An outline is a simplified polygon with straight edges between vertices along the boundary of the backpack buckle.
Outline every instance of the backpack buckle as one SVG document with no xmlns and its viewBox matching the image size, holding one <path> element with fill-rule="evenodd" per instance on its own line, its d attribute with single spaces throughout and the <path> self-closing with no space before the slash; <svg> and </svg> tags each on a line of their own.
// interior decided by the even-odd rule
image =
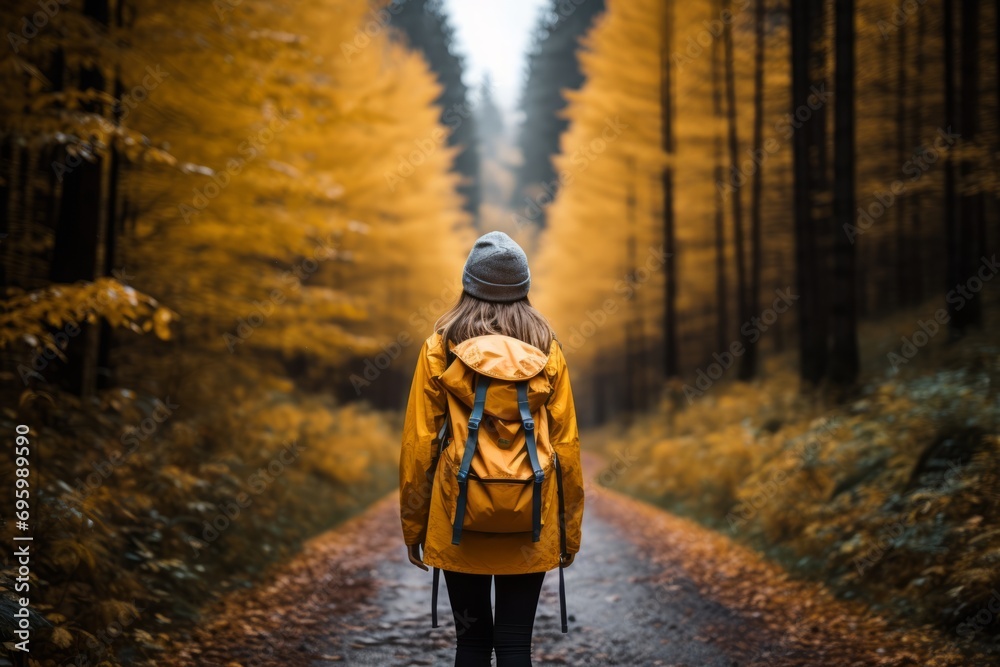
<svg viewBox="0 0 1000 667">
<path fill-rule="evenodd" d="M 468 425 L 468 429 L 471 431 L 478 431 L 480 420 L 479 418 L 470 418 Z"/>
<path fill-rule="evenodd" d="M 460 483 L 465 483 L 467 480 L 470 471 L 466 470 L 460 469 L 457 474 L 457 478 Z"/>
<path fill-rule="evenodd" d="M 535 482 L 537 484 L 541 484 L 544 480 L 544 471 L 540 469 L 534 470 Z"/>
<path fill-rule="evenodd" d="M 532 420 L 525 420 L 523 423 L 525 429 L 529 431 L 534 429 L 534 421 Z"/>
</svg>

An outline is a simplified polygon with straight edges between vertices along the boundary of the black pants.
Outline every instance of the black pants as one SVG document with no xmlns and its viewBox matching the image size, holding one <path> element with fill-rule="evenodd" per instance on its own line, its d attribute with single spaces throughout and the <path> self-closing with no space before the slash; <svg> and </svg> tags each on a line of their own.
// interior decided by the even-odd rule
<svg viewBox="0 0 1000 667">
<path fill-rule="evenodd" d="M 531 638 L 537 605 L 545 572 L 511 575 L 489 575 L 467 574 L 443 570 L 456 626 L 457 644 L 455 667 L 488 667 L 491 663 L 491 654 L 495 648 L 498 667 L 530 667 Z M 490 589 L 493 578 L 496 582 L 496 614 L 492 614 Z"/>
</svg>

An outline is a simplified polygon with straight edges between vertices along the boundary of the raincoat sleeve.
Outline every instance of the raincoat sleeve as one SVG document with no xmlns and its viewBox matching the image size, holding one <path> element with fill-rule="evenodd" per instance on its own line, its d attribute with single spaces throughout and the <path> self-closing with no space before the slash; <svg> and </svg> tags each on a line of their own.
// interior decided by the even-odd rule
<svg viewBox="0 0 1000 667">
<path fill-rule="evenodd" d="M 549 436 L 559 460 L 563 476 L 566 517 L 567 552 L 572 554 L 578 552 L 580 548 L 584 499 L 584 488 L 580 452 L 580 444 L 574 402 L 568 370 L 560 343 L 556 343 L 553 350 L 556 364 L 556 373 L 553 385 L 553 391 L 547 403 L 549 414 Z"/>
<path fill-rule="evenodd" d="M 425 340 L 420 351 L 411 386 L 405 415 L 399 465 L 400 507 L 403 534 L 406 545 L 422 544 L 426 535 L 432 485 L 428 473 L 432 458 L 432 442 L 443 423 L 447 402 L 445 391 L 439 384 L 435 376 L 434 361 L 430 355 L 430 342 Z"/>
</svg>

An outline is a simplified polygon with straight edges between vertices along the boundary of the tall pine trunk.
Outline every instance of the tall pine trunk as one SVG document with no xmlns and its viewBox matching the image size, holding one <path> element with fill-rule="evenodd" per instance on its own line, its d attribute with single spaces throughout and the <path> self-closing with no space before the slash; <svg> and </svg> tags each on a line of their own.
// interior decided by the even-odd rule
<svg viewBox="0 0 1000 667">
<path fill-rule="evenodd" d="M 7 235 L 0 244 L 0 262 L 3 273 L 3 285 L 17 284 L 18 276 L 14 266 L 14 239 L 19 236 L 18 220 L 20 215 L 20 200 L 21 188 L 25 187 L 27 177 L 22 157 L 24 150 L 20 145 L 16 134 L 12 134 L 5 143 L 6 153 L 8 159 L 4 161 L 11 166 L 4 175 L 4 192 L 5 196 L 3 204 L 4 231 Z"/>
<path fill-rule="evenodd" d="M 818 383 L 824 376 L 826 365 L 826 335 L 825 306 L 822 302 L 821 287 L 824 273 L 819 251 L 820 236 L 817 229 L 814 210 L 825 184 L 825 133 L 823 107 L 819 105 L 793 134 L 796 283 L 799 297 L 799 341 L 800 375 L 808 383 Z M 823 85 L 823 26 L 824 0 L 802 0 L 790 3 L 792 93 L 791 98 L 791 115 L 809 108 L 812 85 Z"/>
<path fill-rule="evenodd" d="M 944 290 L 947 295 L 959 282 L 963 267 L 960 258 L 960 224 L 955 215 L 957 199 L 954 150 L 946 153 L 945 162 L 943 201 L 943 208 L 946 244 L 946 278 Z M 944 100 L 945 124 L 948 131 L 956 129 L 958 125 L 956 106 L 955 57 L 954 38 L 954 9 L 952 0 L 943 0 L 943 20 Z M 949 334 L 951 340 L 960 337 L 964 329 L 961 310 L 957 309 L 957 303 L 947 299 Z"/>
<path fill-rule="evenodd" d="M 913 278 L 908 260 L 908 247 L 913 241 L 908 225 L 907 205 L 909 193 L 903 192 L 896 198 L 896 245 L 895 260 L 896 268 L 896 293 L 897 305 L 902 306 L 912 305 L 915 301 L 913 297 Z M 898 31 L 895 36 L 897 43 L 897 80 L 895 121 L 896 131 L 896 152 L 898 164 L 905 164 L 908 158 L 907 135 L 906 131 L 907 61 L 906 37 L 907 31 L 903 29 Z"/>
<path fill-rule="evenodd" d="M 856 325 L 855 258 L 853 241 L 843 230 L 853 223 L 855 207 L 856 150 L 855 129 L 855 0 L 837 0 L 835 4 L 835 111 L 833 209 L 833 268 L 831 296 L 831 347 L 828 377 L 838 385 L 849 385 L 856 380 L 859 369 L 859 358 Z"/>
<path fill-rule="evenodd" d="M 731 175 L 737 185 L 743 181 L 735 181 L 739 168 L 739 144 L 737 122 L 732 21 L 727 21 L 723 27 L 724 67 L 728 144 Z M 746 296 L 746 282 L 744 236 L 740 188 L 737 187 L 730 192 L 736 271 L 736 285 L 738 320 L 741 326 L 751 319 Z M 731 0 L 723 0 L 723 13 L 731 13 Z M 750 379 L 744 377 L 745 367 L 741 359 L 739 374 L 740 379 Z M 748 350 L 743 356 L 745 360 Z M 746 347 L 754 345 L 749 343 Z"/>
<path fill-rule="evenodd" d="M 980 0 L 962 0 L 961 35 L 961 99 L 959 125 L 963 144 L 976 145 L 978 132 L 979 78 L 979 40 Z M 960 176 L 959 222 L 961 242 L 959 248 L 963 269 L 958 281 L 964 285 L 974 274 L 981 254 L 984 232 L 982 221 L 982 197 L 977 186 L 972 184 L 975 165 L 972 159 L 966 157 L 961 161 Z M 966 301 L 961 311 L 963 328 L 981 325 L 981 296 L 975 295 Z"/>
<path fill-rule="evenodd" d="M 627 420 L 631 422 L 631 413 L 640 409 L 642 362 L 637 341 L 638 298 L 631 298 L 629 302 L 627 314 L 624 319 L 625 357 L 625 396 Z M 625 213 L 626 231 L 626 271 L 630 284 L 634 284 L 636 273 L 636 206 L 634 185 L 635 173 L 634 159 L 627 156 L 625 169 L 626 185 Z"/>
<path fill-rule="evenodd" d="M 5 138 L 0 141 L 0 209 L 4 214 L 0 216 L 0 294 L 5 294 L 5 289 L 8 285 L 7 278 L 7 269 L 9 262 L 6 249 L 10 242 L 10 218 L 7 212 L 7 204 L 10 193 L 10 187 L 9 175 L 3 172 L 3 166 L 11 163 L 9 158 L 11 147 L 9 139 Z"/>
<path fill-rule="evenodd" d="M 714 40 L 712 46 L 712 83 L 713 117 L 715 121 L 714 142 L 714 179 L 717 184 L 715 202 L 714 229 L 717 321 L 716 338 L 716 349 L 722 351 L 728 349 L 730 343 L 729 338 L 731 334 L 728 322 L 728 297 L 726 264 L 725 201 L 723 194 L 725 177 L 723 146 L 721 132 L 723 114 L 721 85 L 719 73 L 720 65 L 718 40 Z"/>
<path fill-rule="evenodd" d="M 124 234 L 125 207 L 123 201 L 122 183 L 124 175 L 124 159 L 113 141 L 108 148 L 108 180 L 107 203 L 105 209 L 105 242 L 104 261 L 100 275 L 111 276 L 118 260 L 120 240 Z M 102 319 L 97 362 L 100 372 L 97 379 L 97 388 L 108 388 L 113 385 L 111 354 L 115 339 L 115 330 L 107 320 Z M 125 93 L 121 79 L 120 65 L 116 64 L 113 85 L 114 97 L 121 100 Z M 116 127 L 121 125 L 122 109 L 117 105 L 110 115 Z M 116 14 L 116 26 L 121 24 L 121 8 L 124 3 L 118 2 L 119 10 Z"/>
<path fill-rule="evenodd" d="M 945 0 L 944 7 L 945 92 L 946 120 L 948 126 L 956 128 L 962 145 L 972 145 L 976 142 L 977 129 L 979 30 L 979 2 L 961 0 L 961 36 L 960 51 L 955 49 L 954 2 Z M 981 196 L 976 192 L 971 191 L 972 161 L 964 156 L 956 167 L 952 150 L 948 155 L 945 183 L 945 207 L 946 225 L 948 265 L 946 293 L 953 293 L 959 286 L 964 291 L 966 283 L 973 274 L 984 234 L 981 222 Z M 981 322 L 980 298 L 966 292 L 960 297 L 948 298 L 949 332 L 952 339 L 962 336 L 968 328 Z M 960 78 L 961 98 L 957 94 L 956 74 Z"/>
<path fill-rule="evenodd" d="M 677 296 L 675 230 L 673 199 L 673 159 L 675 155 L 673 124 L 673 103 L 671 65 L 673 18 L 673 0 L 662 0 L 660 35 L 660 103 L 661 125 L 661 149 L 671 162 L 662 172 L 663 224 L 664 251 L 666 255 L 665 267 L 664 340 L 664 373 L 666 377 L 676 377 L 679 373 L 678 363 L 677 312 L 676 306 Z"/>
<path fill-rule="evenodd" d="M 751 204 L 751 225 L 750 240 L 751 246 L 749 291 L 746 297 L 748 311 L 753 314 L 759 313 L 759 305 L 761 278 L 762 195 L 764 163 L 758 165 L 753 182 Z M 755 16 L 755 35 L 756 39 L 754 83 L 754 114 L 753 137 L 754 155 L 764 156 L 763 143 L 764 99 L 765 94 L 764 83 L 766 0 L 757 0 Z M 741 360 L 739 379 L 748 380 L 757 374 L 757 344 L 750 344 L 747 348 Z"/>
<path fill-rule="evenodd" d="M 115 155 L 96 155 L 93 162 L 84 160 L 65 173 L 62 184 L 62 200 L 56 224 L 50 278 L 54 282 L 72 283 L 78 281 L 92 281 L 106 274 L 109 257 L 109 220 L 115 215 L 111 197 L 111 180 L 117 176 L 113 172 Z M 98 376 L 101 353 L 101 324 L 81 323 L 81 334 L 69 347 L 64 380 L 69 390 L 85 398 L 92 396 L 98 387 Z M 91 62 L 80 71 L 80 89 L 109 92 L 103 62 Z M 85 0 L 84 15 L 107 30 L 111 19 L 108 0 Z M 108 116 L 104 102 L 94 102 L 86 107 L 87 112 Z"/>
<path fill-rule="evenodd" d="M 924 262 L 925 246 L 925 233 L 922 219 L 920 190 L 916 189 L 911 196 L 910 219 L 911 238 L 909 244 L 913 302 L 921 303 L 927 294 L 926 271 L 921 269 Z M 916 18 L 918 25 L 915 70 L 911 95 L 913 99 L 912 110 L 910 142 L 910 151 L 921 145 L 921 138 L 923 119 L 922 111 L 923 101 L 923 82 L 925 66 L 924 50 L 921 45 L 925 44 L 927 20 L 926 12 L 922 12 Z"/>
</svg>

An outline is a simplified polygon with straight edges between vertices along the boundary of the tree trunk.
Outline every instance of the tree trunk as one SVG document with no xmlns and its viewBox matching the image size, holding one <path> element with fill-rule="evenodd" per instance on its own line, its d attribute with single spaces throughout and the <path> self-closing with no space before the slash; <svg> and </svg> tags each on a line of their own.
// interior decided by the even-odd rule
<svg viewBox="0 0 1000 667">
<path fill-rule="evenodd" d="M 74 283 L 80 280 L 93 281 L 98 271 L 98 253 L 94 243 L 101 238 L 101 209 L 100 200 L 103 187 L 103 158 L 98 157 L 94 164 L 85 160 L 65 174 L 62 183 L 63 200 L 55 227 L 55 236 L 50 273 L 51 281 L 57 283 Z M 92 395 L 96 385 L 97 346 L 99 329 L 92 324 L 81 321 L 81 335 L 71 341 L 66 353 L 67 360 L 63 379 L 68 390 L 85 397 Z"/>
<path fill-rule="evenodd" d="M 714 178 L 717 185 L 716 191 L 714 224 L 715 242 L 716 295 L 717 309 L 716 349 L 720 351 L 728 349 L 730 342 L 729 338 L 731 334 L 728 322 L 728 298 L 726 262 L 725 215 L 724 207 L 723 186 L 725 179 L 725 174 L 722 139 L 720 131 L 723 116 L 722 99 L 719 71 L 719 47 L 718 40 L 714 40 L 712 46 L 712 81 L 713 115 L 715 120 L 714 143 Z"/>
<path fill-rule="evenodd" d="M 104 262 L 100 269 L 100 276 L 111 276 L 117 262 L 118 244 L 122 221 L 120 213 L 121 209 L 120 202 L 121 157 L 116 147 L 112 145 L 108 150 L 107 202 L 105 208 L 105 239 Z M 113 384 L 111 353 L 114 346 L 114 330 L 108 321 L 101 319 L 96 363 L 98 370 L 96 386 L 101 389 L 110 388 Z"/>
<path fill-rule="evenodd" d="M 628 310 L 624 319 L 625 359 L 626 410 L 629 415 L 639 409 L 640 384 L 639 380 L 642 364 L 639 358 L 639 346 L 636 342 L 637 299 L 634 295 L 629 301 Z M 630 284 L 634 285 L 636 270 L 636 237 L 634 184 L 635 174 L 634 159 L 628 156 L 625 169 L 626 183 L 625 217 L 626 227 L 626 272 Z"/>
<path fill-rule="evenodd" d="M 960 258 L 960 226 L 955 214 L 957 200 L 956 189 L 954 150 L 949 150 L 946 155 L 943 200 L 947 260 L 946 279 L 944 290 L 946 294 L 953 290 L 960 280 L 962 269 Z M 945 126 L 949 131 L 958 126 L 956 108 L 956 94 L 954 53 L 954 10 L 952 0 L 943 0 L 943 50 L 944 66 Z M 957 303 L 947 299 L 949 332 L 950 340 L 961 336 L 964 328 L 961 319 L 961 311 L 956 308 Z"/>
<path fill-rule="evenodd" d="M 995 87 L 995 99 L 997 103 L 994 114 L 1000 118 L 1000 0 L 995 0 L 994 5 L 994 29 L 993 33 L 995 62 L 994 63 Z M 983 248 L 984 254 L 991 255 L 998 247 L 999 240 L 995 234 L 1000 226 L 1000 191 L 995 191 L 993 201 L 994 222 L 992 226 L 993 234 L 992 238 L 987 237 Z M 994 132 L 994 154 L 1000 161 L 1000 129 Z M 985 228 L 985 219 L 982 224 Z"/>
<path fill-rule="evenodd" d="M 959 132 L 962 136 L 962 142 L 974 146 L 977 142 L 978 124 L 977 120 L 979 97 L 979 0 L 962 0 L 961 46 L 961 107 Z M 960 248 L 963 270 L 959 280 L 964 285 L 974 274 L 981 252 L 981 242 L 983 235 L 981 197 L 978 186 L 973 186 L 974 161 L 966 157 L 961 164 L 960 178 L 961 194 L 958 208 L 962 242 Z M 972 295 L 961 310 L 963 327 L 981 325 L 981 295 Z"/>
<path fill-rule="evenodd" d="M 825 183 L 825 133 L 823 107 L 818 105 L 811 115 L 793 134 L 796 282 L 800 297 L 799 316 L 800 376 L 808 383 L 817 383 L 824 377 L 826 357 L 826 327 L 821 292 L 823 274 L 818 247 L 820 240 L 814 216 L 814 210 Z M 824 0 L 802 0 L 790 3 L 792 93 L 791 98 L 791 113 L 794 117 L 798 110 L 810 109 L 811 85 L 823 85 L 823 18 Z"/>
<path fill-rule="evenodd" d="M 110 182 L 117 176 L 112 171 L 112 155 L 97 156 L 93 163 L 85 160 L 65 173 L 62 188 L 64 198 L 57 221 L 50 276 L 53 282 L 73 283 L 80 280 L 92 281 L 105 274 L 108 251 L 109 219 L 114 215 L 110 200 Z M 97 389 L 101 347 L 101 324 L 81 323 L 82 332 L 75 351 L 72 342 L 67 353 L 66 381 L 70 390 L 84 398 L 90 398 Z M 107 92 L 108 81 L 101 62 L 95 62 L 83 68 L 80 74 L 80 90 L 90 89 Z M 104 27 L 109 27 L 110 11 L 108 0 L 85 0 L 84 15 Z M 107 116 L 105 104 L 99 102 L 89 105 L 86 111 Z"/>
<path fill-rule="evenodd" d="M 748 311 L 755 315 L 759 312 L 761 273 L 762 195 L 764 166 L 762 161 L 757 167 L 753 183 L 751 205 L 751 231 L 750 284 L 746 298 Z M 755 92 L 753 137 L 754 153 L 757 157 L 764 155 L 763 144 L 764 99 L 765 95 L 764 81 L 766 0 L 757 0 L 755 17 L 756 39 L 754 85 Z M 743 380 L 749 380 L 757 374 L 757 344 L 750 344 L 741 359 L 739 378 Z"/>
<path fill-rule="evenodd" d="M 945 189 L 945 212 L 953 214 L 946 222 L 948 261 L 948 277 L 945 289 L 948 294 L 949 330 L 951 339 L 961 337 L 969 327 L 979 324 L 981 320 L 980 298 L 966 291 L 965 285 L 974 272 L 981 237 L 979 195 L 970 189 L 973 165 L 970 159 L 964 157 L 958 166 L 958 179 L 952 150 L 947 165 Z M 945 90 L 947 125 L 956 128 L 962 145 L 972 145 L 976 142 L 977 124 L 976 120 L 978 97 L 978 2 L 961 0 L 961 49 L 958 55 L 961 84 L 961 101 L 956 93 L 956 75 L 953 1 L 945 0 L 944 43 L 946 62 Z"/>
<path fill-rule="evenodd" d="M 665 267 L 664 342 L 664 373 L 667 378 L 679 376 L 678 357 L 676 302 L 677 296 L 675 230 L 673 203 L 673 163 L 662 171 L 663 223 L 664 251 L 666 255 Z M 672 160 L 675 153 L 673 130 L 673 105 L 671 63 L 673 20 L 673 0 L 663 0 L 661 21 L 660 80 L 661 147 L 665 155 Z"/>
<path fill-rule="evenodd" d="M 7 214 L 7 204 L 10 192 L 10 184 L 9 175 L 0 172 L 0 211 L 4 211 L 4 215 L 0 215 L 0 298 L 4 298 L 7 294 L 5 289 L 8 285 L 7 268 L 9 263 L 7 249 L 10 242 L 10 218 Z M 5 165 L 10 164 L 10 157 L 11 143 L 8 137 L 0 140 L 0 170 Z"/>
<path fill-rule="evenodd" d="M 742 182 L 735 179 L 739 169 L 739 146 L 736 105 L 732 21 L 727 21 L 723 29 L 725 92 L 726 96 L 729 158 L 732 178 L 737 184 Z M 730 193 L 736 270 L 738 320 L 741 326 L 750 320 L 746 295 L 746 282 L 745 259 L 740 190 L 738 187 Z M 723 0 L 723 12 L 731 13 L 731 0 Z M 750 379 L 744 376 L 745 367 L 741 361 L 739 372 L 740 379 Z M 746 347 L 751 347 L 753 343 L 747 343 Z M 745 358 L 749 351 L 742 356 Z"/>
<path fill-rule="evenodd" d="M 22 157 L 23 150 L 18 143 L 18 138 L 17 134 L 12 134 L 5 143 L 9 157 L 7 163 L 11 166 L 5 176 L 4 231 L 6 235 L 0 242 L 0 247 L 4 276 L 3 285 L 14 285 L 19 283 L 17 272 L 13 264 L 14 254 L 13 250 L 19 237 L 17 220 L 20 214 L 20 189 L 24 186 L 25 176 L 23 172 Z"/>
<path fill-rule="evenodd" d="M 837 0 L 835 19 L 836 66 L 835 79 L 835 113 L 833 209 L 834 246 L 833 251 L 834 268 L 831 295 L 832 334 L 830 360 L 828 375 L 832 381 L 840 385 L 850 385 L 856 380 L 859 369 L 859 358 L 856 328 L 855 258 L 853 241 L 843 230 L 854 222 L 856 150 L 855 141 L 855 13 L 854 0 Z"/>
<path fill-rule="evenodd" d="M 929 273 L 923 270 L 925 242 L 921 210 L 921 196 L 918 188 L 912 195 L 912 205 L 910 209 L 910 222 L 911 238 L 909 244 L 910 275 L 912 282 L 912 297 L 915 304 L 922 303 L 927 293 L 925 275 Z M 910 153 L 923 144 L 921 135 L 923 120 L 922 112 L 923 100 L 923 83 L 925 65 L 924 50 L 921 45 L 925 44 L 927 20 L 925 12 L 921 12 L 916 18 L 918 24 L 915 72 L 911 94 L 913 98 L 910 141 Z"/>
<path fill-rule="evenodd" d="M 912 295 L 913 287 L 913 278 L 908 260 L 908 247 L 913 240 L 908 230 L 907 201 L 908 193 L 904 191 L 896 197 L 896 248 L 895 257 L 896 299 L 899 306 L 912 305 L 915 301 Z M 897 80 L 895 121 L 896 129 L 896 152 L 898 164 L 903 165 L 909 159 L 908 154 L 906 127 L 907 63 L 906 36 L 907 30 L 898 30 L 895 36 L 897 43 Z"/>
</svg>

